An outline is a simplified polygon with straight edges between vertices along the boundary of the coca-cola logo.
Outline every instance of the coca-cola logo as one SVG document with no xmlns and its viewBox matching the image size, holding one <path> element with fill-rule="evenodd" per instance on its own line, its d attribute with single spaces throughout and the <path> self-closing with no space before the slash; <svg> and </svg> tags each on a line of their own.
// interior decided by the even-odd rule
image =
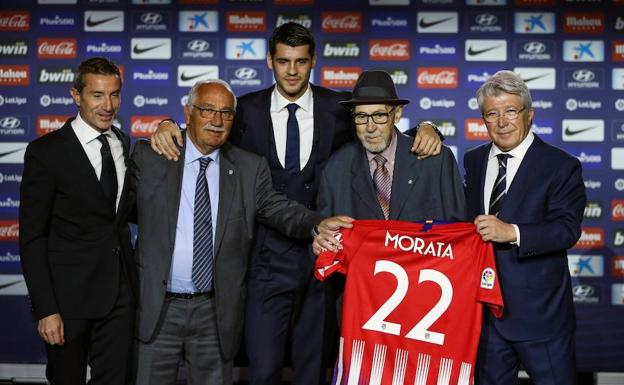
<svg viewBox="0 0 624 385">
<path fill-rule="evenodd" d="M 131 135 L 134 137 L 149 137 L 152 133 L 156 131 L 159 123 L 163 120 L 167 118 L 166 116 L 131 116 Z"/>
<path fill-rule="evenodd" d="M 17 221 L 12 221 L 2 220 L 0 223 L 0 241 L 17 241 L 19 238 L 19 225 Z"/>
<path fill-rule="evenodd" d="M 28 12 L 0 11 L 0 31 L 26 31 L 30 30 L 30 13 Z"/>
<path fill-rule="evenodd" d="M 341 12 L 325 12 L 322 16 L 322 32 L 361 32 L 362 26 L 362 18 L 361 13 Z"/>
<path fill-rule="evenodd" d="M 458 71 L 456 67 L 420 67 L 417 71 L 417 87 L 422 88 L 457 88 L 458 84 Z"/>
<path fill-rule="evenodd" d="M 408 40 L 371 40 L 369 43 L 369 56 L 370 60 L 380 60 L 403 61 L 409 60 L 410 54 L 410 46 Z"/>
<path fill-rule="evenodd" d="M 612 208 L 612 220 L 617 221 L 624 221 L 624 200 L 613 200 L 611 204 Z"/>
<path fill-rule="evenodd" d="M 77 39 L 37 39 L 38 51 L 38 58 L 42 59 L 61 58 L 77 58 Z"/>
</svg>

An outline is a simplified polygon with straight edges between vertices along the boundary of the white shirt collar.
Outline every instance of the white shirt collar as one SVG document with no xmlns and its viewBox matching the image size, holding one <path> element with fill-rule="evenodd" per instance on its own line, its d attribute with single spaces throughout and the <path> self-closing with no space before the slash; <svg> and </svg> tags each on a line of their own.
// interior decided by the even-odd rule
<svg viewBox="0 0 624 385">
<path fill-rule="evenodd" d="M 505 153 L 510 155 L 514 158 L 520 161 L 522 160 L 528 150 L 530 146 L 534 140 L 534 136 L 533 132 L 529 130 L 529 133 L 521 143 L 513 149 Z M 489 154 L 488 161 L 499 154 L 504 152 L 493 143 Z"/>
<path fill-rule="evenodd" d="M 286 108 L 287 105 L 291 103 L 295 103 L 302 109 L 306 111 L 312 111 L 313 105 L 313 97 L 310 84 L 308 82 L 307 88 L 303 95 L 298 99 L 294 101 L 291 101 L 285 98 L 278 90 L 276 85 L 273 90 L 272 94 L 271 107 L 271 112 L 278 112 Z"/>
<path fill-rule="evenodd" d="M 218 164 L 220 149 L 218 148 L 214 150 L 214 151 L 207 155 L 203 155 L 197 148 L 188 135 L 188 131 L 187 133 L 185 153 L 185 166 L 201 158 L 205 157 L 209 157 L 216 164 Z"/>
<path fill-rule="evenodd" d="M 79 140 L 83 146 L 95 140 L 102 134 L 106 134 L 111 139 L 117 137 L 113 134 L 111 129 L 104 132 L 100 132 L 89 125 L 84 121 L 79 112 L 76 117 L 71 124 L 73 129 Z"/>
</svg>

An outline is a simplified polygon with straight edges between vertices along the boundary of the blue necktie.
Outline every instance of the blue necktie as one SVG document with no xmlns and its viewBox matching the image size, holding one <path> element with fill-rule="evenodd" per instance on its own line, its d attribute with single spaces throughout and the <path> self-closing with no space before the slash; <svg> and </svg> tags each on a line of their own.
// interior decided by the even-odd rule
<svg viewBox="0 0 624 385">
<path fill-rule="evenodd" d="M 212 287 L 213 265 L 213 246 L 212 217 L 208 183 L 206 175 L 206 170 L 211 159 L 207 157 L 205 158 L 200 158 L 200 170 L 197 178 L 195 195 L 194 214 L 193 256 L 192 273 L 192 280 L 198 292 L 206 292 L 210 291 Z"/>
<path fill-rule="evenodd" d="M 299 106 L 294 103 L 286 105 L 289 113 L 287 124 L 287 139 L 286 144 L 285 167 L 288 173 L 292 175 L 300 171 L 300 157 L 299 153 L 300 149 L 299 128 L 295 113 Z"/>
<path fill-rule="evenodd" d="M 498 165 L 498 174 L 490 196 L 489 213 L 491 215 L 498 215 L 502 207 L 506 194 L 506 179 L 507 159 L 511 157 L 511 155 L 501 153 L 497 155 Z"/>
<path fill-rule="evenodd" d="M 100 179 L 100 183 L 105 194 L 115 211 L 118 186 L 115 164 L 111 153 L 111 149 L 106 135 L 101 133 L 97 138 L 102 144 L 100 149 L 102 164 Z"/>
</svg>

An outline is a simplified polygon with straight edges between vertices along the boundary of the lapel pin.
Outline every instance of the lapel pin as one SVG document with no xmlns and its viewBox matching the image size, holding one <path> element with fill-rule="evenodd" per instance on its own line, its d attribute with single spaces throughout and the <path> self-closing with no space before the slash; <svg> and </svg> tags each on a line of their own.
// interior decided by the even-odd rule
<svg viewBox="0 0 624 385">
<path fill-rule="evenodd" d="M 228 169 L 228 174 L 231 175 L 233 174 L 233 170 L 231 168 L 229 171 Z"/>
<path fill-rule="evenodd" d="M 413 183 L 413 179 L 411 179 L 408 181 L 408 185 L 409 183 L 410 185 Z"/>
</svg>

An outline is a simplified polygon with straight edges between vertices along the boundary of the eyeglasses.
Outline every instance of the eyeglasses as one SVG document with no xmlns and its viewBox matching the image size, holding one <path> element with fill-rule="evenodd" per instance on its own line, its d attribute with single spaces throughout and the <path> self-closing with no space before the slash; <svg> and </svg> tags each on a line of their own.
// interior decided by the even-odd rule
<svg viewBox="0 0 624 385">
<path fill-rule="evenodd" d="M 361 125 L 368 124 L 369 118 L 372 118 L 373 122 L 377 124 L 384 124 L 388 122 L 390 114 L 392 114 L 397 107 L 393 107 L 387 112 L 377 112 L 372 114 L 360 113 L 354 113 L 352 114 L 354 121 L 355 125 Z"/>
<path fill-rule="evenodd" d="M 211 108 L 203 107 L 195 105 L 191 105 L 195 108 L 199 110 L 201 117 L 205 119 L 212 120 L 218 112 L 221 116 L 222 120 L 229 121 L 233 120 L 235 111 L 231 110 L 216 110 Z"/>
<path fill-rule="evenodd" d="M 504 111 L 503 115 L 506 119 L 511 121 L 517 119 L 520 113 L 526 109 L 526 107 L 521 108 L 523 109 L 510 108 Z M 497 122 L 500 118 L 501 114 L 497 111 L 491 111 L 484 114 L 483 117 L 484 120 L 489 123 Z"/>
</svg>

